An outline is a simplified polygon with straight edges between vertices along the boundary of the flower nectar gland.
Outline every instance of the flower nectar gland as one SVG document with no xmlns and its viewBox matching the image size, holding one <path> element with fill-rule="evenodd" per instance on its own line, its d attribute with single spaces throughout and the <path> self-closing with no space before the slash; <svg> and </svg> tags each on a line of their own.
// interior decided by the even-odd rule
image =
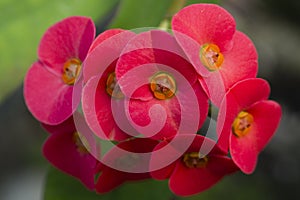
<svg viewBox="0 0 300 200">
<path fill-rule="evenodd" d="M 106 82 L 106 89 L 107 95 L 108 93 L 111 97 L 115 98 L 120 99 L 124 97 L 124 95 L 121 90 L 117 82 L 116 76 L 115 72 L 113 72 L 109 74 L 107 79 Z"/>
<path fill-rule="evenodd" d="M 177 88 L 175 80 L 172 76 L 164 72 L 159 72 L 153 76 L 150 82 L 150 88 L 153 93 L 154 97 L 160 100 L 163 100 L 172 98 L 175 94 Z"/>
<path fill-rule="evenodd" d="M 237 137 L 242 137 L 248 134 L 250 130 L 254 120 L 253 116 L 249 113 L 245 111 L 241 111 L 237 116 L 234 121 L 232 125 L 232 130 L 233 134 Z"/>
<path fill-rule="evenodd" d="M 76 58 L 71 58 L 73 59 L 69 59 L 67 62 L 66 61 L 63 67 L 63 73 L 62 78 L 64 82 L 65 83 L 69 85 L 74 85 L 76 79 L 80 73 L 81 67 L 81 62 L 80 60 Z"/>
<path fill-rule="evenodd" d="M 73 134 L 73 138 L 72 138 L 74 143 L 75 143 L 77 150 L 80 154 L 85 154 L 89 153 L 90 148 L 88 144 L 88 142 L 85 137 L 78 132 L 74 132 Z"/>
<path fill-rule="evenodd" d="M 207 156 L 203 156 L 197 152 L 192 152 L 188 153 L 185 153 L 183 156 L 183 161 L 186 167 L 191 168 L 202 168 L 206 167 L 206 166 L 208 162 L 208 158 Z"/>
<path fill-rule="evenodd" d="M 201 47 L 199 54 L 200 59 L 203 65 L 210 71 L 214 71 L 218 70 L 221 66 L 224 60 L 224 57 L 220 50 L 218 46 L 214 44 L 206 44 Z"/>
</svg>

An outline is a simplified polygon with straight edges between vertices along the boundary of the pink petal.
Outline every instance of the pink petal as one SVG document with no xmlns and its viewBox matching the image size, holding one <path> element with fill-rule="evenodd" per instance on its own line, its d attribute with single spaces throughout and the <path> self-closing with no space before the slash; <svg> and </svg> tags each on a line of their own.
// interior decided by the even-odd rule
<svg viewBox="0 0 300 200">
<path fill-rule="evenodd" d="M 257 58 L 258 58 L 256 50 L 251 40 L 244 34 L 238 31 L 234 34 L 233 41 L 233 48 L 223 53 L 224 58 L 224 62 L 221 66 L 219 70 L 211 72 L 209 76 L 199 80 L 208 86 L 208 92 L 213 103 L 219 106 L 225 94 L 228 90 L 232 86 L 239 81 L 249 78 L 256 78 L 258 66 L 257 62 Z"/>
<path fill-rule="evenodd" d="M 46 124 L 42 124 L 42 126 L 48 133 L 53 134 L 61 134 L 67 132 L 72 132 L 76 131 L 76 127 L 75 126 L 73 117 L 71 117 L 69 118 L 60 124 L 59 124 L 55 126 Z"/>
<path fill-rule="evenodd" d="M 73 112 L 72 105 L 72 95 L 73 87 L 65 84 L 61 78 L 52 73 L 48 71 L 46 67 L 38 62 L 35 62 L 31 67 L 27 73 L 24 82 L 24 96 L 26 104 L 28 108 L 34 117 L 41 122 L 47 124 L 53 125 L 58 124 L 65 120 L 71 116 Z"/>
<path fill-rule="evenodd" d="M 175 71 L 185 78 L 193 85 L 197 81 L 197 76 L 191 64 L 185 59 L 185 55 L 174 39 L 170 34 L 163 31 L 154 30 L 152 31 L 144 32 L 138 35 L 131 40 L 123 51 L 116 68 L 116 74 L 121 88 L 125 95 L 135 99 L 148 100 L 154 97 L 149 89 L 148 83 L 152 76 L 161 71 L 169 73 L 173 76 Z M 137 90 L 133 94 L 133 90 Z"/>
<path fill-rule="evenodd" d="M 84 61 L 89 48 L 95 36 L 95 27 L 92 20 L 90 18 L 78 16 L 72 16 L 74 17 L 69 17 L 55 24 L 49 28 L 42 38 L 39 47 L 38 52 L 38 56 L 40 60 L 55 71 L 59 76 L 62 72 L 63 66 L 66 61 L 73 58 L 76 58 Z"/>
<path fill-rule="evenodd" d="M 118 59 L 121 53 L 125 46 L 132 37 L 135 36 L 135 33 L 128 31 L 120 31 L 113 29 L 113 31 L 106 31 L 99 35 L 93 43 L 91 48 L 83 65 L 84 65 L 83 72 L 84 82 L 86 82 L 93 76 L 97 76 L 101 77 L 105 70 L 113 63 Z"/>
<path fill-rule="evenodd" d="M 229 137 L 231 130 L 232 124 L 235 118 L 239 112 L 248 108 L 253 104 L 259 101 L 267 99 L 269 95 L 270 91 L 269 84 L 265 80 L 257 78 L 253 78 L 251 79 L 247 79 L 239 82 L 229 89 L 228 94 L 227 92 L 226 97 L 222 102 L 218 116 L 217 125 L 217 132 L 219 136 L 218 144 L 225 150 L 229 149 L 228 148 Z"/>
<path fill-rule="evenodd" d="M 113 64 L 103 75 L 101 79 L 97 76 L 95 76 L 88 81 L 83 90 L 82 103 L 83 107 L 83 111 L 88 125 L 95 133 L 98 137 L 105 140 L 109 139 L 110 140 L 116 140 L 120 141 L 125 139 L 130 136 L 122 131 L 116 123 L 111 109 L 111 101 L 119 101 L 115 99 L 112 99 L 106 91 L 106 78 L 111 71 L 110 70 L 114 68 Z"/>
<path fill-rule="evenodd" d="M 256 137 L 257 149 L 260 153 L 263 149 L 268 143 L 274 134 L 279 124 L 281 117 L 281 108 L 279 104 L 273 101 L 269 100 L 264 100 L 254 104 L 246 111 L 253 115 L 254 119 L 253 129 L 253 133 L 255 133 Z"/>
<path fill-rule="evenodd" d="M 149 101 L 143 101 L 131 99 L 129 103 L 129 109 L 128 111 L 132 120 L 132 124 L 137 126 L 137 130 L 145 136 L 157 139 L 161 139 L 171 137 L 179 133 L 186 133 L 192 134 L 197 132 L 197 131 L 202 125 L 206 118 L 208 110 L 208 103 L 207 98 L 204 92 L 199 84 L 195 84 L 193 89 L 183 91 L 179 88 L 177 95 L 167 100 L 159 100 L 154 98 Z M 198 112 L 196 110 L 198 106 Z"/>
<path fill-rule="evenodd" d="M 172 20 L 172 29 L 174 30 L 174 34 L 177 40 L 195 67 L 199 74 L 205 76 L 209 74 L 208 70 L 203 67 L 199 58 L 199 53 L 201 46 L 207 43 L 211 43 L 216 45 L 220 47 L 221 52 L 225 51 L 231 48 L 232 44 L 232 39 L 235 32 L 235 22 L 231 14 L 221 7 L 217 5 L 211 4 L 194 4 L 184 8 L 175 15 Z"/>
<path fill-rule="evenodd" d="M 103 42 L 107 39 L 111 38 L 111 37 L 116 35 L 117 34 L 124 32 L 126 30 L 120 29 L 111 29 L 107 30 L 98 35 L 91 45 L 88 53 L 90 53 L 92 51 Z"/>
<path fill-rule="evenodd" d="M 63 132 L 56 134 L 52 134 L 46 141 L 43 147 L 43 153 L 47 160 L 51 163 L 57 168 L 68 174 L 77 178 L 89 189 L 94 189 L 94 172 L 97 160 L 94 157 L 87 153 L 83 154 L 79 152 L 73 138 L 73 132 Z"/>
</svg>

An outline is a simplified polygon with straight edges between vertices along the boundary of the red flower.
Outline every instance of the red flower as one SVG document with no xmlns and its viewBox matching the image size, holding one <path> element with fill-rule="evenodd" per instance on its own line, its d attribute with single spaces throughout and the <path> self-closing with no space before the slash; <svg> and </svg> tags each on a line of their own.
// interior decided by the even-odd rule
<svg viewBox="0 0 300 200">
<path fill-rule="evenodd" d="M 219 105 L 226 92 L 232 85 L 241 80 L 248 78 L 254 78 L 257 73 L 257 52 L 251 40 L 244 34 L 235 30 L 235 22 L 232 16 L 220 6 L 213 4 L 193 4 L 195 5 L 188 6 L 179 11 L 172 19 L 172 27 L 175 36 L 180 45 L 184 50 L 196 70 L 202 77 L 200 81 L 214 104 Z"/>
<path fill-rule="evenodd" d="M 124 100 L 128 106 L 127 110 L 131 120 L 132 125 L 142 134 L 147 137 L 158 139 L 173 136 L 178 132 L 196 132 L 205 120 L 208 110 L 208 99 L 197 79 L 197 75 L 192 66 L 185 58 L 184 54 L 173 37 L 169 33 L 157 30 L 142 32 L 129 41 L 118 61 L 116 69 L 116 76 L 121 90 L 127 98 Z M 179 125 L 185 122 L 185 127 Z"/>
<path fill-rule="evenodd" d="M 223 149 L 227 151 L 228 147 L 233 160 L 240 169 L 245 173 L 249 174 L 254 171 L 257 161 L 258 154 L 262 151 L 274 134 L 281 117 L 281 110 L 280 105 L 273 101 L 267 100 L 270 90 L 268 83 L 262 79 L 257 79 L 247 79 L 236 84 L 230 89 L 221 105 L 217 123 L 217 131 L 220 136 L 218 143 Z"/>
<path fill-rule="evenodd" d="M 153 149 L 158 143 L 157 141 L 145 138 L 137 138 L 129 140 L 120 143 L 109 151 L 103 158 L 99 164 L 98 169 L 100 175 L 96 183 L 96 191 L 99 193 L 103 193 L 108 192 L 127 181 L 134 181 L 147 179 L 151 177 L 147 170 L 149 165 L 150 156 Z M 146 156 L 142 156 L 145 152 Z"/>
<path fill-rule="evenodd" d="M 104 32 L 99 35 L 92 44 L 90 50 L 84 63 L 84 68 L 83 73 L 85 85 L 83 89 L 82 102 L 84 115 L 90 127 L 95 133 L 99 137 L 102 139 L 107 140 L 107 139 L 120 141 L 129 137 L 129 135 L 125 134 L 119 127 L 116 122 L 111 108 L 113 102 L 120 105 L 121 101 L 124 97 L 123 93 L 118 89 L 115 73 L 116 62 L 123 49 L 127 43 L 135 34 L 132 32 L 119 29 L 113 29 Z"/>
<path fill-rule="evenodd" d="M 171 141 L 173 144 L 168 150 L 171 155 L 166 154 L 164 155 L 157 154 L 151 158 L 150 169 L 155 169 L 155 167 L 169 157 L 175 154 L 181 153 L 181 156 L 167 166 L 155 171 L 151 171 L 151 176 L 155 179 L 161 180 L 169 178 L 169 187 L 176 195 L 185 196 L 196 194 L 208 189 L 218 182 L 226 175 L 234 172 L 238 169 L 229 157 L 227 157 L 227 153 L 221 150 L 214 141 L 199 135 L 180 135 L 169 140 L 166 140 L 157 145 L 153 153 L 156 151 L 166 147 Z M 192 144 L 186 148 L 182 148 L 187 142 Z"/>
<path fill-rule="evenodd" d="M 53 125 L 59 124 L 71 116 L 74 110 L 72 107 L 72 95 L 74 82 L 79 75 L 81 70 L 81 65 L 84 60 L 95 35 L 95 28 L 91 19 L 84 17 L 70 17 L 61 21 L 49 28 L 42 38 L 39 46 L 38 53 L 39 61 L 33 64 L 27 73 L 24 83 L 24 95 L 27 106 L 35 118 L 43 123 Z"/>
<path fill-rule="evenodd" d="M 95 142 L 85 137 L 87 133 L 82 134 L 77 131 L 72 117 L 59 125 L 53 126 L 47 125 L 43 125 L 46 130 L 51 134 L 48 138 L 44 144 L 43 149 L 43 154 L 48 161 L 57 168 L 62 171 L 80 180 L 85 186 L 91 190 L 95 188 L 94 178 L 98 161 L 97 162 L 96 158 L 89 153 L 90 149 L 95 147 L 94 143 Z"/>
</svg>

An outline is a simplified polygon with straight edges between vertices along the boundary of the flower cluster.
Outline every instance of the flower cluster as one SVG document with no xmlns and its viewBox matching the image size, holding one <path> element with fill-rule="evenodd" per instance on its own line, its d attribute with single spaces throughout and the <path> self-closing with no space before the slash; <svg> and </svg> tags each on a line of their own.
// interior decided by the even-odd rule
<svg viewBox="0 0 300 200">
<path fill-rule="evenodd" d="M 175 195 L 186 196 L 195 194 L 210 188 L 225 176 L 239 170 L 247 174 L 253 173 L 256 165 L 258 154 L 263 150 L 275 132 L 281 118 L 281 107 L 275 102 L 269 99 L 270 87 L 266 81 L 256 77 L 258 68 L 256 50 L 251 40 L 244 34 L 236 30 L 234 19 L 225 9 L 213 4 L 193 4 L 182 9 L 172 17 L 172 30 L 168 31 L 157 29 L 138 29 L 134 30 L 112 29 L 103 32 L 95 38 L 95 28 L 91 19 L 84 17 L 70 17 L 54 25 L 47 30 L 40 43 L 38 53 L 39 60 L 32 65 L 27 74 L 24 83 L 24 95 L 26 104 L 33 115 L 50 134 L 43 147 L 43 155 L 57 168 L 79 179 L 86 187 L 99 193 L 109 192 L 126 181 L 134 181 L 152 178 L 159 180 L 169 179 L 169 188 Z M 218 112 L 215 130 L 208 130 L 203 127 L 213 126 L 212 107 L 217 108 Z M 209 132 L 213 132 L 214 137 L 210 137 Z"/>
</svg>

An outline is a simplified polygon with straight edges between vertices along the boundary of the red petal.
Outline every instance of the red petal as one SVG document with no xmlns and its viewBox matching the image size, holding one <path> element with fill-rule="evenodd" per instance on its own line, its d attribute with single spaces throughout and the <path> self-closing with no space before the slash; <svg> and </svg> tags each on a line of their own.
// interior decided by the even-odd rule
<svg viewBox="0 0 300 200">
<path fill-rule="evenodd" d="M 43 147 L 43 153 L 47 160 L 51 163 L 56 167 L 64 172 L 69 174 L 79 179 L 84 185 L 90 189 L 94 189 L 94 172 L 96 164 L 96 159 L 88 153 L 82 155 L 77 149 L 77 147 L 73 139 L 74 132 L 63 132 L 56 134 L 52 134 L 46 141 Z"/>
<path fill-rule="evenodd" d="M 55 24 L 48 29 L 41 40 L 38 51 L 38 55 L 40 60 L 48 66 L 54 69 L 59 76 L 62 72 L 63 66 L 66 61 L 73 58 L 77 58 L 84 61 L 89 48 L 95 36 L 95 27 L 92 20 L 90 18 L 78 16 L 74 16 L 65 19 Z"/>
<path fill-rule="evenodd" d="M 208 105 L 207 98 L 199 84 L 195 84 L 193 91 L 187 90 L 179 93 L 180 89 L 176 96 L 170 99 L 166 100 L 161 100 L 153 99 L 149 101 L 130 100 L 129 105 L 129 113 L 132 120 L 132 125 L 137 128 L 137 130 L 145 136 L 157 139 L 161 139 L 171 137 L 178 133 L 192 134 L 197 132 L 205 120 L 207 115 L 208 109 Z M 199 111 L 195 112 L 198 106 Z M 194 94 L 189 94 L 192 92 Z"/>
<path fill-rule="evenodd" d="M 250 113 L 253 117 L 254 118 L 254 122 L 251 129 L 252 129 L 251 133 L 255 134 L 256 139 L 253 141 L 257 146 L 258 153 L 259 152 L 263 150 L 263 149 L 268 143 L 273 135 L 274 135 L 277 128 L 279 124 L 281 116 L 281 108 L 279 104 L 273 101 L 269 100 L 264 100 L 256 103 L 248 109 L 246 111 Z"/>
<path fill-rule="evenodd" d="M 266 146 L 271 138 L 275 133 L 280 121 L 282 113 L 281 112 L 281 108 L 279 104 L 273 101 L 267 100 L 269 101 L 262 101 L 257 103 L 247 110 L 250 114 L 252 114 L 254 118 L 255 128 L 254 128 L 257 135 L 257 148 L 259 152 Z"/>
<path fill-rule="evenodd" d="M 227 153 L 223 151 L 217 146 L 215 142 L 208 138 L 204 137 L 200 135 L 192 134 L 181 134 L 171 138 L 170 138 L 168 142 L 166 141 L 161 142 L 153 151 L 150 164 L 151 174 L 154 178 L 161 180 L 164 179 L 169 178 L 176 164 L 174 163 L 180 162 L 183 154 L 187 152 L 199 152 L 203 155 L 208 155 L 213 157 L 220 156 L 224 157 Z M 217 169 L 221 172 L 223 170 Z"/>
<path fill-rule="evenodd" d="M 199 74 L 204 76 L 208 75 L 208 71 L 201 63 L 199 57 L 199 53 L 201 46 L 207 43 L 211 43 L 216 45 L 220 47 L 221 52 L 225 51 L 231 48 L 232 38 L 235 32 L 235 22 L 231 14 L 218 5 L 210 4 L 194 4 L 184 8 L 175 15 L 172 20 L 172 29 L 174 30 L 174 34 L 179 43 L 195 67 Z"/>
<path fill-rule="evenodd" d="M 125 180 L 124 173 L 120 171 L 115 170 L 111 168 L 105 166 L 101 168 L 101 172 L 98 172 L 101 174 L 96 183 L 95 188 L 97 193 L 105 193 L 109 192 L 114 189 L 118 186 L 122 184 Z"/>
<path fill-rule="evenodd" d="M 101 77 L 102 75 L 109 66 L 118 59 L 121 53 L 125 46 L 132 37 L 135 36 L 135 33 L 128 31 L 124 31 L 117 33 L 115 33 L 119 31 L 108 31 L 104 32 L 98 36 L 92 45 L 91 49 L 84 63 L 83 74 L 84 78 L 84 82 L 86 82 L 93 76 L 97 76 Z"/>
<path fill-rule="evenodd" d="M 126 181 L 143 180 L 151 177 L 150 176 L 148 173 L 128 173 L 120 171 L 104 166 L 101 170 L 101 174 L 98 180 L 97 181 L 95 188 L 96 188 L 96 192 L 101 193 L 106 193 L 111 191 L 122 184 Z"/>
<path fill-rule="evenodd" d="M 131 40 L 123 51 L 116 68 L 116 74 L 122 90 L 126 96 L 130 96 L 132 98 L 143 100 L 150 100 L 153 96 L 148 85 L 152 76 L 161 71 L 166 72 L 174 76 L 174 79 L 179 82 L 178 76 L 184 77 L 192 86 L 196 82 L 197 76 L 192 66 L 185 58 L 184 54 L 174 38 L 170 34 L 163 31 L 154 30 L 156 31 L 152 31 L 144 32 L 138 35 Z M 134 90 L 136 92 L 132 94 Z"/>
<path fill-rule="evenodd" d="M 225 94 L 228 90 L 232 86 L 239 81 L 249 78 L 255 78 L 257 73 L 258 66 L 257 61 L 257 53 L 255 47 L 250 39 L 244 34 L 238 31 L 237 31 L 233 38 L 233 47 L 228 51 L 223 53 L 224 58 L 224 62 L 221 66 L 220 69 L 214 72 L 211 72 L 209 76 L 202 79 L 199 79 L 207 85 L 209 94 L 211 99 L 213 103 L 219 106 Z"/>
<path fill-rule="evenodd" d="M 257 137 L 253 130 L 245 136 L 241 138 L 236 137 L 232 133 L 230 136 L 230 152 L 233 160 L 236 164 L 243 172 L 247 174 L 251 174 L 254 170 L 257 162 L 258 151 L 256 143 Z"/>
<path fill-rule="evenodd" d="M 61 78 L 48 71 L 47 67 L 44 66 L 36 61 L 32 66 L 27 73 L 24 82 L 24 96 L 27 107 L 36 119 L 43 123 L 53 125 L 59 124 L 71 116 L 73 112 L 72 105 L 72 98 L 73 86 L 66 85 Z"/>
<path fill-rule="evenodd" d="M 126 181 L 135 180 L 140 180 L 150 178 L 150 176 L 147 170 L 148 170 L 149 163 L 151 152 L 158 142 L 150 139 L 137 138 L 137 139 L 130 140 L 120 143 L 115 147 L 108 152 L 103 158 L 103 163 L 100 168 L 101 174 L 96 184 L 96 191 L 101 193 L 110 191 L 121 184 Z M 142 153 L 149 153 L 148 156 Z M 131 171 L 135 173 L 125 172 L 127 171 Z M 142 171 L 145 173 L 140 173 Z M 104 165 L 107 164 L 108 166 Z"/>
<path fill-rule="evenodd" d="M 171 145 L 167 146 L 169 143 L 166 141 L 162 141 L 154 148 L 153 153 L 151 157 L 150 164 L 150 171 L 151 177 L 158 180 L 162 180 L 166 179 L 170 177 L 176 165 L 176 162 L 171 162 L 178 160 L 173 156 L 175 156 L 173 152 L 177 150 L 173 149 Z M 163 149 L 163 153 L 158 152 L 159 149 Z"/>
<path fill-rule="evenodd" d="M 169 185 L 171 190 L 177 195 L 183 196 L 187 196 L 202 192 L 208 189 L 214 185 L 219 181 L 227 174 L 231 173 L 237 169 L 230 159 L 226 157 L 216 156 L 209 157 L 207 166 L 203 168 L 187 168 L 181 160 L 178 161 L 175 169 L 170 178 Z"/>
<path fill-rule="evenodd" d="M 234 100 L 239 107 L 240 108 L 244 109 L 249 107 L 250 106 L 254 103 L 258 101 L 267 99 L 270 93 L 270 87 L 267 81 L 263 79 L 257 78 L 252 78 L 250 79 L 246 79 L 237 83 L 231 88 L 230 88 L 226 97 L 228 99 L 225 103 L 224 101 L 223 104 L 227 104 L 231 103 L 232 99 Z"/>
<path fill-rule="evenodd" d="M 48 133 L 53 134 L 61 134 L 65 132 L 74 132 L 76 131 L 76 127 L 75 126 L 73 117 L 70 117 L 70 118 L 60 124 L 59 124 L 55 126 L 48 125 L 46 124 L 42 124 L 42 126 Z"/>
<path fill-rule="evenodd" d="M 124 32 L 126 30 L 120 29 L 111 29 L 107 30 L 98 35 L 91 45 L 88 53 L 90 53 L 92 51 L 103 42 L 107 39 L 111 38 L 111 37 L 116 35 L 117 34 Z"/>
<path fill-rule="evenodd" d="M 254 45 L 250 39 L 244 34 L 242 32 L 236 31 L 233 38 L 233 48 L 228 51 L 223 53 L 224 58 L 224 62 L 219 70 L 222 75 L 224 82 L 226 90 L 227 90 L 239 81 L 249 78 L 255 78 L 257 74 L 258 66 L 257 62 L 258 56 Z"/>
<path fill-rule="evenodd" d="M 240 111 L 248 109 L 253 104 L 259 101 L 267 99 L 269 95 L 270 91 L 269 84 L 265 80 L 257 78 L 247 79 L 239 82 L 229 89 L 228 94 L 227 92 L 226 97 L 222 102 L 218 116 L 217 125 L 217 132 L 219 136 L 219 144 L 224 150 L 228 149 L 229 136 L 230 134 L 233 121 Z"/>
<path fill-rule="evenodd" d="M 82 103 L 83 107 L 83 111 L 88 125 L 95 133 L 99 138 L 106 140 L 118 140 L 120 141 L 130 137 L 122 131 L 116 123 L 111 109 L 111 101 L 119 101 L 111 98 L 106 92 L 106 79 L 107 75 L 110 70 L 108 70 L 99 81 L 99 76 L 92 77 L 85 86 L 83 90 Z"/>
</svg>

